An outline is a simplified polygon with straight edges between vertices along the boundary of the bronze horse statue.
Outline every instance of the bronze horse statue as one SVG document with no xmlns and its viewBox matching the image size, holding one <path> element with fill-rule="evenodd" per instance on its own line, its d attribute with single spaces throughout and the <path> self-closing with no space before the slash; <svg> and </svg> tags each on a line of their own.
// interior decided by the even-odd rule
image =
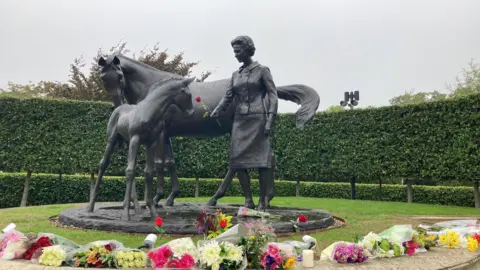
<svg viewBox="0 0 480 270">
<path fill-rule="evenodd" d="M 103 175 L 108 166 L 110 158 L 116 146 L 124 140 L 129 141 L 128 162 L 126 170 L 126 186 L 125 197 L 123 203 L 123 209 L 122 220 L 130 220 L 129 209 L 130 200 L 132 197 L 132 188 L 135 177 L 135 172 L 140 145 L 146 145 L 146 166 L 145 170 L 146 194 L 146 205 L 149 209 L 152 218 L 156 217 L 156 205 L 153 204 L 152 189 L 154 160 L 158 142 L 165 130 L 165 126 L 164 115 L 170 105 L 174 104 L 189 116 L 193 115 L 193 104 L 191 94 L 188 87 L 195 78 L 189 78 L 181 79 L 174 78 L 164 81 L 160 81 L 150 87 L 149 95 L 137 104 L 124 104 L 116 108 L 110 116 L 107 127 L 107 143 L 103 158 L 100 163 L 99 168 L 98 178 L 94 188 L 91 192 L 90 200 L 87 211 L 92 212 L 98 195 Z M 157 152 L 159 156 L 164 157 L 165 156 L 163 152 Z"/>
<path fill-rule="evenodd" d="M 217 118 L 204 117 L 205 109 L 198 103 L 194 103 L 194 113 L 192 117 L 186 118 L 181 110 L 175 105 L 170 106 L 164 116 L 165 123 L 164 144 L 156 144 L 165 147 L 165 159 L 159 158 L 159 149 L 155 155 L 155 168 L 158 179 L 157 192 L 153 201 L 155 205 L 163 198 L 164 194 L 164 169 L 166 165 L 169 172 L 172 190 L 165 204 L 167 206 L 172 206 L 176 197 L 180 194 L 180 189 L 174 159 L 172 146 L 170 138 L 178 136 L 187 137 L 204 137 L 223 136 L 231 131 L 236 103 L 235 101 L 228 109 Z M 122 55 L 110 55 L 105 58 L 99 58 L 99 64 L 101 68 L 101 77 L 105 87 L 112 101 L 114 107 L 122 106 L 124 99 L 130 104 L 137 104 L 147 96 L 149 87 L 155 83 L 170 78 L 183 78 L 183 76 L 159 70 L 141 62 Z M 317 92 L 310 87 L 300 84 L 277 86 L 277 92 L 279 99 L 291 101 L 301 105 L 296 114 L 296 126 L 300 129 L 314 117 L 320 102 L 320 98 Z M 214 108 L 224 96 L 229 83 L 229 79 L 223 79 L 209 82 L 194 82 L 189 86 L 193 98 L 200 96 L 203 104 L 208 108 Z M 234 172 L 229 170 L 221 185 L 214 196 L 213 195 L 207 204 L 211 206 L 216 205 L 218 199 L 223 197 L 234 176 Z M 271 184 L 271 190 L 267 191 L 267 202 L 274 197 L 274 186 Z M 270 179 L 273 183 L 273 174 Z"/>
</svg>

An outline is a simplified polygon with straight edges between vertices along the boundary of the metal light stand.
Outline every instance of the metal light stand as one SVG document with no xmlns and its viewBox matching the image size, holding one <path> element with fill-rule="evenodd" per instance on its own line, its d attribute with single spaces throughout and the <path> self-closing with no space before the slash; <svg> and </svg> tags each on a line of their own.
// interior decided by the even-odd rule
<svg viewBox="0 0 480 270">
<path fill-rule="evenodd" d="M 340 101 L 340 105 L 344 107 L 348 105 L 351 109 L 358 105 L 359 97 L 359 92 L 357 89 L 356 91 L 344 92 L 344 100 Z M 356 190 L 355 188 L 356 176 L 352 176 L 350 183 L 351 183 L 351 199 L 354 200 L 356 199 Z"/>
<path fill-rule="evenodd" d="M 350 108 L 351 109 L 358 105 L 359 97 L 359 92 L 358 90 L 356 91 L 344 92 L 344 101 L 343 99 L 340 103 L 340 105 L 344 107 L 348 105 Z"/>
</svg>

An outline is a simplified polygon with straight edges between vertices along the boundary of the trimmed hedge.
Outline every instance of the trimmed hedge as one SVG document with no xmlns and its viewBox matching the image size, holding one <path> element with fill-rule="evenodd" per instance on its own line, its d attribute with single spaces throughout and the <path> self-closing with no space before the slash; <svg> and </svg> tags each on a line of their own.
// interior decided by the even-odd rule
<svg viewBox="0 0 480 270">
<path fill-rule="evenodd" d="M 41 205 L 61 203 L 72 203 L 87 202 L 89 194 L 90 176 L 86 175 L 63 175 L 61 188 L 57 185 L 58 175 L 50 174 L 32 174 L 29 191 L 28 205 Z M 450 205 L 474 207 L 473 189 L 466 187 L 447 187 L 441 186 L 437 187 L 421 186 L 413 185 L 414 194 L 413 201 L 416 203 Z M 25 173 L 1 173 L 0 178 L 0 188 L 3 194 L 0 198 L 0 208 L 15 207 L 19 206 L 22 197 L 23 185 L 26 175 Z M 350 199 L 350 185 L 346 183 L 334 183 L 300 182 L 300 195 L 306 197 Z M 98 201 L 122 201 L 124 196 L 124 177 L 106 176 L 102 186 Z M 407 202 L 406 187 L 401 185 L 382 185 L 383 201 Z M 356 189 L 357 200 L 378 200 L 378 185 L 370 184 L 357 184 Z M 215 193 L 220 183 L 221 179 L 200 179 L 200 197 L 210 197 Z M 276 181 L 276 197 L 295 196 L 295 181 Z M 182 197 L 194 197 L 195 191 L 195 179 L 180 179 Z M 228 189 L 226 196 L 242 196 L 241 187 L 236 179 Z M 139 197 L 143 198 L 144 183 L 142 178 L 137 179 Z M 257 179 L 252 181 L 252 194 L 259 194 Z M 58 201 L 55 196 L 59 191 L 61 195 Z M 170 193 L 170 187 L 168 181 L 166 192 Z"/>
<path fill-rule="evenodd" d="M 480 134 L 480 95 L 474 95 L 467 98 L 408 106 L 391 106 L 374 109 L 358 109 L 335 113 L 320 113 L 300 132 L 295 126 L 295 117 L 292 113 L 278 115 L 274 140 L 277 164 L 276 178 L 294 180 L 338 181 L 349 179 L 353 174 L 362 182 L 382 178 L 386 184 L 389 178 L 423 179 L 427 181 L 444 180 L 456 180 L 469 185 L 479 176 L 480 153 L 478 149 Z M 69 174 L 96 171 L 104 150 L 106 126 L 111 110 L 110 103 L 77 101 L 64 101 L 45 99 L 20 99 L 1 97 L 0 104 L 0 171 L 15 172 L 29 169 L 38 172 L 56 173 L 60 171 Z M 211 138 L 173 138 L 173 144 L 179 177 L 223 178 L 227 170 L 229 139 L 228 135 Z M 126 144 L 124 148 L 114 154 L 112 163 L 107 171 L 107 175 L 124 175 L 126 164 Z M 144 151 L 142 150 L 138 172 L 141 176 L 144 165 Z"/>
</svg>

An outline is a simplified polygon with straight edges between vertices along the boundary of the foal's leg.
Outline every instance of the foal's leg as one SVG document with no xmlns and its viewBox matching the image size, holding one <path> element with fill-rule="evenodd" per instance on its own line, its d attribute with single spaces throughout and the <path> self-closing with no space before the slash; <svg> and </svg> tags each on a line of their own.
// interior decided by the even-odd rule
<svg viewBox="0 0 480 270">
<path fill-rule="evenodd" d="M 153 203 L 153 197 L 152 192 L 153 184 L 154 158 L 154 154 L 155 148 L 151 146 L 147 146 L 146 149 L 146 165 L 144 173 L 145 175 L 145 184 L 147 188 L 146 191 L 147 192 L 146 197 L 146 206 L 149 208 L 152 219 L 156 217 L 156 208 L 154 204 Z"/>
<path fill-rule="evenodd" d="M 177 198 L 180 194 L 181 193 L 180 188 L 178 177 L 176 170 L 174 157 L 173 154 L 173 149 L 171 144 L 171 140 L 168 136 L 168 138 L 166 138 L 165 149 L 165 163 L 169 172 L 170 177 L 171 189 L 171 193 L 167 199 L 166 203 L 164 204 L 167 206 L 173 206 L 175 198 Z"/>
<path fill-rule="evenodd" d="M 131 199 L 130 199 L 134 206 L 134 209 L 136 214 L 140 214 L 141 212 L 141 208 L 138 200 L 138 196 L 136 188 L 136 178 L 133 179 L 131 195 Z"/>
<path fill-rule="evenodd" d="M 157 176 L 157 188 L 156 195 L 153 200 L 153 203 L 157 206 L 159 201 L 164 197 L 164 187 L 165 183 L 164 176 L 164 151 L 165 147 L 164 132 L 160 132 L 159 140 L 156 144 L 155 149 L 154 161 L 155 169 Z"/>
<path fill-rule="evenodd" d="M 103 175 L 109 164 L 111 155 L 114 151 L 115 145 L 117 142 L 117 136 L 112 136 L 111 138 L 107 138 L 107 143 L 103 158 L 102 158 L 100 162 L 99 167 L 98 177 L 93 190 L 90 191 L 90 198 L 89 203 L 87 208 L 87 212 L 93 212 L 95 203 L 100 190 L 100 186 L 103 180 Z"/>
<path fill-rule="evenodd" d="M 132 186 L 135 175 L 135 171 L 137 159 L 137 156 L 140 144 L 139 135 L 135 135 L 131 137 L 130 141 L 128 157 L 128 163 L 126 171 L 126 188 L 124 200 L 123 205 L 123 209 L 122 220 L 130 220 L 129 209 L 129 205 L 131 194 Z"/>
<path fill-rule="evenodd" d="M 217 191 L 214 196 L 213 195 L 207 203 L 208 206 L 214 206 L 217 204 L 217 200 L 225 196 L 225 194 L 229 185 L 232 183 L 234 175 L 235 175 L 235 171 L 231 169 L 229 169 L 226 175 Z"/>
<path fill-rule="evenodd" d="M 237 175 L 239 179 L 240 183 L 242 187 L 245 199 L 245 203 L 244 207 L 251 208 L 249 209 L 254 209 L 255 207 L 252 196 L 250 186 L 251 188 L 250 179 L 246 169 L 239 169 L 241 170 L 237 170 Z"/>
</svg>

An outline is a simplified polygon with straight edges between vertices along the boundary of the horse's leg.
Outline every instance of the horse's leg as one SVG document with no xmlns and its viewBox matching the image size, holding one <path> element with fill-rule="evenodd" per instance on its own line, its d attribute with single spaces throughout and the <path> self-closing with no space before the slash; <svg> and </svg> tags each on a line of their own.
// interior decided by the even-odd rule
<svg viewBox="0 0 480 270">
<path fill-rule="evenodd" d="M 165 163 L 168 169 L 170 177 L 171 189 L 171 193 L 167 199 L 165 203 L 166 206 L 173 206 L 175 198 L 179 196 L 181 192 L 177 173 L 176 172 L 175 162 L 173 154 L 173 149 L 171 143 L 171 139 L 167 137 L 165 145 L 166 147 L 165 159 Z"/>
<path fill-rule="evenodd" d="M 146 187 L 149 187 L 146 189 L 147 195 L 147 197 L 145 202 L 147 207 L 149 208 L 151 217 L 154 218 L 156 217 L 156 208 L 154 204 L 153 203 L 153 197 L 152 193 L 153 183 L 154 160 L 155 148 L 151 146 L 147 146 L 146 149 L 146 165 L 144 173 L 145 177 L 145 183 Z"/>
<path fill-rule="evenodd" d="M 242 187 L 245 199 L 245 203 L 244 207 L 250 208 L 251 209 L 255 209 L 255 204 L 254 204 L 251 192 L 250 178 L 248 174 L 246 169 L 241 169 L 236 171 L 241 185 Z"/>
<path fill-rule="evenodd" d="M 135 175 L 135 171 L 137 159 L 137 156 L 140 144 L 139 135 L 135 135 L 131 137 L 130 142 L 128 156 L 128 163 L 126 171 L 126 188 L 123 206 L 122 220 L 130 220 L 129 210 L 129 206 L 131 195 L 132 186 Z"/>
<path fill-rule="evenodd" d="M 157 175 L 157 188 L 156 195 L 153 200 L 153 204 L 157 206 L 159 201 L 164 197 L 164 187 L 165 183 L 164 176 L 164 170 L 165 164 L 164 166 L 165 152 L 164 154 L 165 144 L 164 133 L 163 130 L 160 134 L 158 142 L 156 143 L 154 157 L 155 170 Z"/>
<path fill-rule="evenodd" d="M 211 197 L 209 201 L 207 203 L 208 206 L 214 206 L 217 204 L 217 200 L 225 196 L 226 191 L 229 185 L 232 183 L 234 175 L 235 175 L 235 171 L 231 169 L 229 169 L 227 173 L 220 186 L 213 197 Z"/>
<path fill-rule="evenodd" d="M 99 170 L 97 180 L 95 184 L 94 189 L 90 191 L 90 198 L 89 203 L 87 209 L 88 212 L 93 212 L 95 203 L 98 195 L 99 194 L 100 186 L 103 180 L 103 175 L 109 164 L 111 155 L 114 151 L 115 145 L 117 142 L 117 137 L 115 136 L 110 137 L 112 138 L 107 138 L 107 143 L 103 158 L 101 160 L 99 166 Z"/>
</svg>

